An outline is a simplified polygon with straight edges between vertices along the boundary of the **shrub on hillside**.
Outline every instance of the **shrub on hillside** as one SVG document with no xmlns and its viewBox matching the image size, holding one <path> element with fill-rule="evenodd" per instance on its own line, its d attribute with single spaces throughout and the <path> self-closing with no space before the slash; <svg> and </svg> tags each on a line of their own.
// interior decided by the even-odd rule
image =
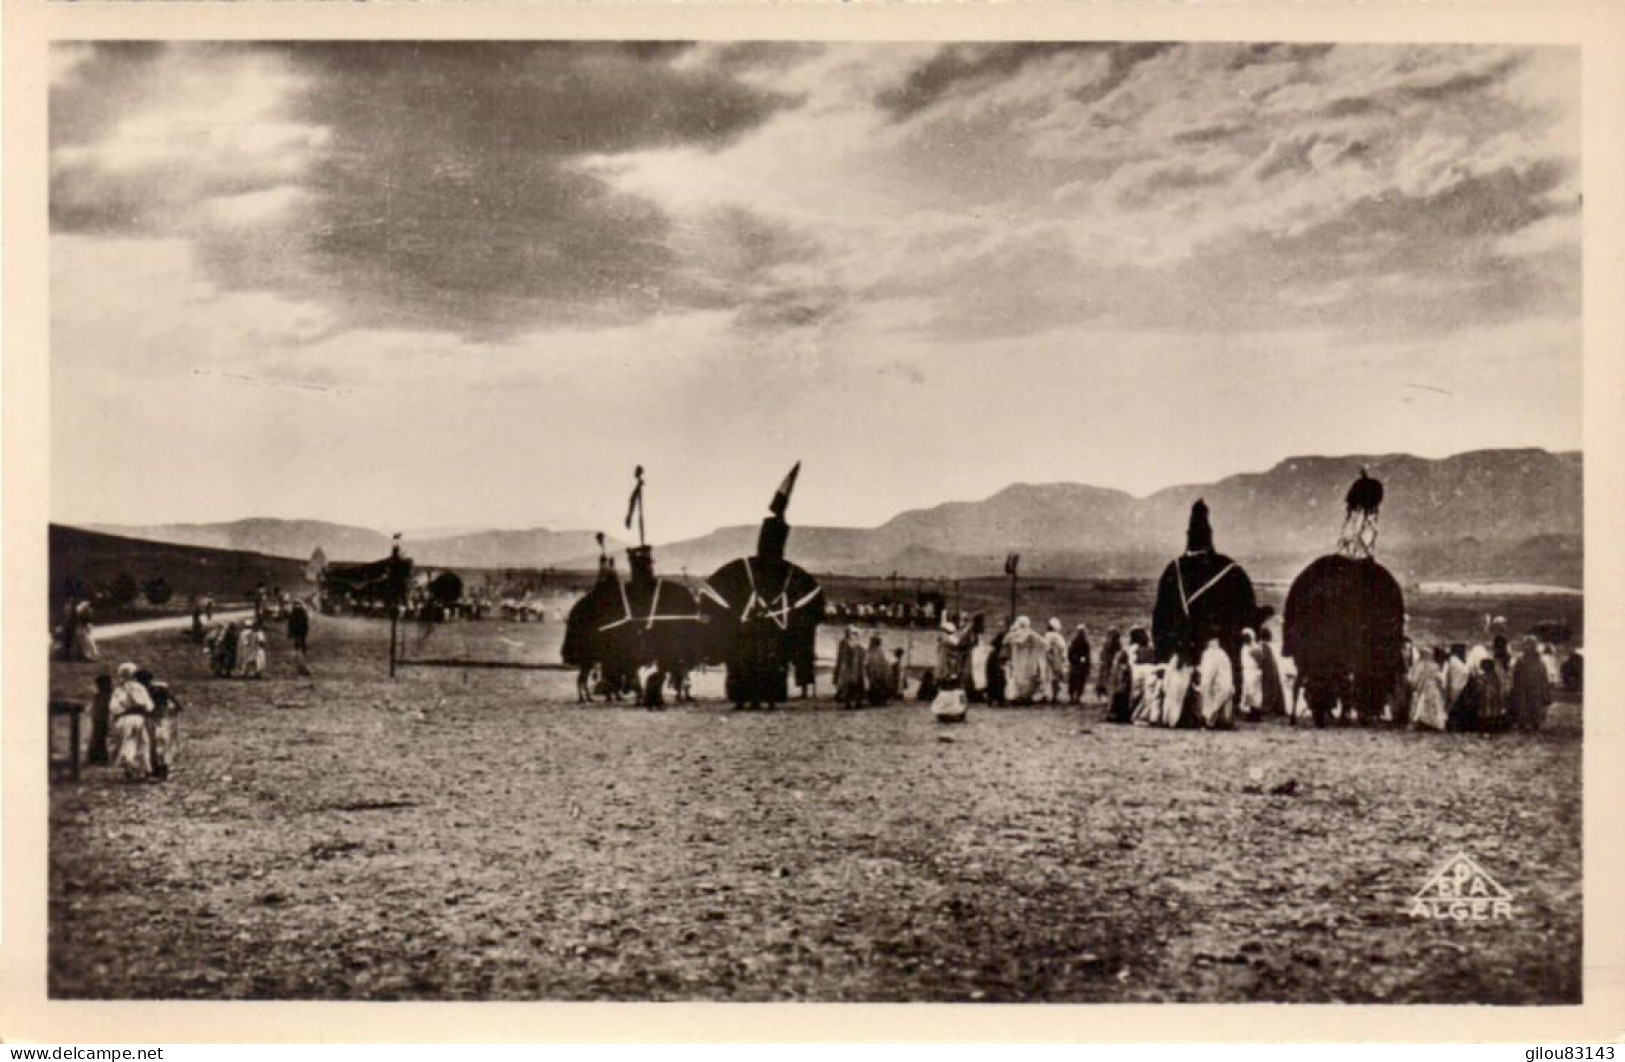
<svg viewBox="0 0 1625 1062">
<path fill-rule="evenodd" d="M 126 571 L 118 574 L 112 581 L 107 590 L 107 599 L 113 606 L 125 606 L 134 602 L 139 593 L 139 587 L 134 577 Z"/>
</svg>

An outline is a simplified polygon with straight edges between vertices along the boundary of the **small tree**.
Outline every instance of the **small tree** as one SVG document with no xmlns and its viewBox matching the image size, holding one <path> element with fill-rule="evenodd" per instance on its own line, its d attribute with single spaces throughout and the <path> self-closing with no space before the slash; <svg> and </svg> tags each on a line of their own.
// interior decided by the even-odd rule
<svg viewBox="0 0 1625 1062">
<path fill-rule="evenodd" d="M 463 583 L 460 577 L 453 572 L 442 572 L 431 581 L 428 586 L 430 598 L 435 604 L 443 606 L 454 605 L 461 600 L 463 592 Z"/>
<path fill-rule="evenodd" d="M 158 576 L 149 581 L 144 588 L 144 596 L 149 603 L 155 606 L 161 606 L 170 601 L 173 595 L 173 590 L 162 576 Z"/>
<path fill-rule="evenodd" d="M 108 589 L 108 601 L 115 606 L 126 606 L 134 602 L 140 592 L 139 587 L 134 577 L 126 571 L 122 571 L 114 578 Z"/>
</svg>

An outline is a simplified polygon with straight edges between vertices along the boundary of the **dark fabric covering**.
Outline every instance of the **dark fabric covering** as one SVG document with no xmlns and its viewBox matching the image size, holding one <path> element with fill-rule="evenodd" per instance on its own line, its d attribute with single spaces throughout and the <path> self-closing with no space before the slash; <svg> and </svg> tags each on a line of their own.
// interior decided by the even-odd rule
<svg viewBox="0 0 1625 1062">
<path fill-rule="evenodd" d="M 1538 653 L 1531 649 L 1522 653 L 1514 662 L 1510 678 L 1510 687 L 1507 704 L 1510 721 L 1523 730 L 1536 730 L 1543 724 L 1552 696 L 1549 679 Z"/>
<path fill-rule="evenodd" d="M 989 644 L 990 650 L 987 665 L 987 688 L 986 693 L 987 703 L 1001 707 L 1006 700 L 1006 676 L 1004 668 L 1004 635 L 1002 631 L 992 636 Z"/>
<path fill-rule="evenodd" d="M 97 690 L 92 699 L 89 710 L 90 722 L 90 746 L 88 752 L 88 762 L 94 765 L 105 765 L 109 763 L 108 747 L 108 738 L 110 723 L 110 704 L 113 690 L 111 682 L 107 680 L 107 676 L 99 676 Z"/>
<path fill-rule="evenodd" d="M 412 564 L 411 558 L 392 556 L 374 562 L 347 564 L 330 563 L 323 569 L 322 578 L 324 592 L 332 594 L 375 597 L 388 602 L 403 600 L 410 579 Z"/>
<path fill-rule="evenodd" d="M 1389 571 L 1373 559 L 1328 554 L 1312 562 L 1296 577 L 1285 599 L 1282 652 L 1293 659 L 1304 681 L 1315 689 L 1338 690 L 1339 699 L 1351 699 L 1362 717 L 1374 717 L 1405 671 L 1403 654 L 1405 605 L 1402 590 Z"/>
<path fill-rule="evenodd" d="M 699 610 L 693 594 L 680 584 L 656 578 L 646 549 L 628 551 L 633 554 L 633 579 L 623 587 L 611 568 L 602 568 L 595 586 L 573 606 L 568 616 L 561 654 L 564 663 L 579 667 L 602 666 L 607 685 L 617 689 L 631 680 L 639 667 L 653 665 L 663 672 L 681 673 L 705 659 Z"/>
<path fill-rule="evenodd" d="M 573 605 L 566 619 L 565 633 L 561 649 L 561 657 L 564 663 L 577 666 L 589 666 L 600 661 L 593 656 L 597 649 L 593 634 L 605 623 L 610 622 L 612 611 L 618 612 L 620 606 L 618 579 L 611 568 L 601 566 L 594 587 Z"/>
<path fill-rule="evenodd" d="M 727 668 L 727 698 L 737 706 L 773 706 L 788 700 L 787 675 L 790 663 L 811 653 L 816 631 L 825 611 L 824 595 L 815 579 L 798 566 L 781 558 L 759 557 L 735 559 L 719 568 L 705 581 L 709 592 L 700 594 L 700 611 L 706 618 L 707 662 L 722 662 Z"/>
<path fill-rule="evenodd" d="M 1081 700 L 1087 688 L 1091 670 L 1090 646 L 1086 633 L 1080 629 L 1075 634 L 1068 647 L 1068 690 L 1070 699 L 1075 702 Z"/>
<path fill-rule="evenodd" d="M 789 525 L 781 518 L 771 517 L 764 520 L 759 531 L 756 556 L 768 561 L 783 560 L 789 532 Z"/>
<path fill-rule="evenodd" d="M 1203 499 L 1199 499 L 1193 504 L 1188 524 L 1186 551 L 1191 553 L 1202 552 L 1210 552 L 1214 549 L 1213 534 L 1209 518 L 1209 510 Z"/>
<path fill-rule="evenodd" d="M 216 674 L 225 675 L 232 675 L 238 666 L 237 653 L 240 635 L 240 629 L 237 623 L 234 621 L 227 624 L 216 644 L 212 662 Z"/>
<path fill-rule="evenodd" d="M 1153 614 L 1152 637 L 1156 663 L 1165 663 L 1177 654 L 1185 661 L 1194 661 L 1208 640 L 1216 636 L 1236 667 L 1243 630 L 1258 626 L 1261 615 L 1250 576 L 1227 556 L 1211 552 L 1188 553 L 1168 564 L 1160 578 Z M 1181 581 L 1187 598 L 1194 597 L 1187 611 L 1180 592 Z"/>
<path fill-rule="evenodd" d="M 1509 670 L 1492 660 L 1489 668 L 1480 671 L 1483 688 L 1483 701 L 1480 709 L 1479 728 L 1487 732 L 1500 732 L 1509 728 L 1513 721 L 1507 710 L 1508 695 L 1511 679 Z"/>
<path fill-rule="evenodd" d="M 1468 676 L 1467 683 L 1450 708 L 1447 725 L 1449 730 L 1459 732 L 1472 732 L 1480 729 L 1486 692 L 1484 679 L 1481 673 L 1473 673 Z"/>
<path fill-rule="evenodd" d="M 1369 476 L 1363 467 L 1359 475 L 1345 496 L 1346 512 L 1350 514 L 1364 513 L 1373 515 L 1377 513 L 1384 498 L 1384 488 L 1382 482 Z"/>
</svg>

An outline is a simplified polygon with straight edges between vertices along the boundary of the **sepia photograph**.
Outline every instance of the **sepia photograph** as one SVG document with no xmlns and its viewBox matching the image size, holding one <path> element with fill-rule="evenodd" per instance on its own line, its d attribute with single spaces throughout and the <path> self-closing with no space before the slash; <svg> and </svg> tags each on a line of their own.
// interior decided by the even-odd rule
<svg viewBox="0 0 1625 1062">
<path fill-rule="evenodd" d="M 49 633 L 44 990 L 50 1001 L 228 1001 L 1577 1005 L 1587 1000 L 1582 758 L 1599 722 L 1587 717 L 1581 48 L 1575 44 L 1156 40 L 644 40 L 55 39 L 48 45 L 47 613 L 6 616 Z"/>
</svg>

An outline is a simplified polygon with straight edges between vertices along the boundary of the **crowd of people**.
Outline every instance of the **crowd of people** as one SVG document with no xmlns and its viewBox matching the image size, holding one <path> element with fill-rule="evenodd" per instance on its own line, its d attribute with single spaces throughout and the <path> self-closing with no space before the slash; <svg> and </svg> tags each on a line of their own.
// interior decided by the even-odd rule
<svg viewBox="0 0 1625 1062">
<path fill-rule="evenodd" d="M 936 626 L 944 610 L 939 602 L 928 598 L 914 602 L 889 600 L 865 602 L 834 602 L 829 605 L 825 619 L 832 623 L 930 628 Z"/>
<path fill-rule="evenodd" d="M 1286 716 L 1288 700 L 1282 662 L 1276 654 L 1272 630 L 1245 631 L 1235 664 L 1216 638 L 1209 640 L 1187 665 L 1177 659 L 1162 663 L 1156 662 L 1150 634 L 1145 627 L 1130 627 L 1126 641 L 1117 627 L 1108 628 L 1102 659 L 1104 663 L 1095 692 L 1107 703 L 1107 722 L 1178 728 L 1201 727 L 1219 729 L 1234 727 L 1239 719 L 1256 722 L 1270 716 Z"/>
<path fill-rule="evenodd" d="M 1034 630 L 1025 616 L 1008 627 L 1002 621 L 990 632 L 983 615 L 963 616 L 951 613 L 940 623 L 932 662 L 923 669 L 912 690 L 915 699 L 930 702 L 943 690 L 962 690 L 971 704 L 1010 705 L 1081 703 L 1091 671 L 1091 654 L 1086 627 L 1081 622 L 1068 640 L 1059 621 L 1053 618 L 1044 634 Z M 849 625 L 835 651 L 833 679 L 836 699 L 843 707 L 878 706 L 908 698 L 910 665 L 901 647 L 886 648 L 878 632 L 865 637 L 861 626 Z M 797 667 L 797 682 L 805 697 L 813 695 L 811 668 Z"/>
<path fill-rule="evenodd" d="M 1408 638 L 1405 646 L 1406 672 L 1384 710 L 1390 724 L 1439 731 L 1495 733 L 1515 728 L 1529 732 L 1541 728 L 1561 677 L 1554 647 L 1529 636 L 1524 638 L 1515 659 L 1506 636 L 1496 635 L 1490 647 L 1457 643 L 1421 651 Z"/>
<path fill-rule="evenodd" d="M 253 598 L 254 614 L 240 623 L 235 620 L 218 623 L 212 621 L 213 603 L 211 598 L 206 604 L 193 600 L 191 638 L 202 646 L 212 674 L 217 677 L 264 678 L 267 664 L 267 632 L 273 619 L 283 620 L 292 647 L 302 657 L 307 650 L 310 627 L 310 612 L 301 600 L 282 600 L 273 596 L 256 593 Z"/>
<path fill-rule="evenodd" d="M 903 649 L 896 649 L 888 656 L 879 634 L 871 635 L 866 647 L 858 626 L 849 626 L 837 648 L 833 678 L 837 699 L 843 708 L 878 707 L 903 697 L 906 691 L 906 676 Z"/>
<path fill-rule="evenodd" d="M 205 654 L 209 662 L 211 674 L 218 677 L 264 678 L 267 664 L 267 641 L 263 622 L 250 618 L 240 624 L 235 621 L 212 625 L 204 632 L 202 640 Z"/>
<path fill-rule="evenodd" d="M 1313 718 L 1302 682 L 1290 679 L 1283 660 L 1276 654 L 1271 630 L 1245 631 L 1239 656 L 1240 682 L 1237 686 L 1229 655 L 1213 640 L 1206 646 L 1193 669 L 1155 663 L 1147 631 L 1136 626 L 1123 644 L 1116 628 L 1108 631 L 1104 659 L 1109 660 L 1099 690 L 1108 702 L 1107 717 L 1110 722 L 1181 727 L 1200 726 L 1221 728 L 1273 717 L 1321 725 L 1328 720 Z M 1365 718 L 1349 705 L 1339 706 L 1336 722 L 1438 731 L 1494 733 L 1512 729 L 1539 730 L 1562 680 L 1554 647 L 1527 636 L 1516 659 L 1506 635 L 1496 635 L 1490 646 L 1459 644 L 1422 651 L 1406 638 L 1401 675 L 1376 712 Z"/>
<path fill-rule="evenodd" d="M 1232 655 L 1214 637 L 1187 661 L 1157 661 L 1149 631 L 1143 626 L 1107 629 L 1097 652 L 1086 624 L 1077 622 L 1069 635 L 1060 619 L 1052 617 L 1041 631 L 1025 616 L 990 626 L 983 615 L 947 613 L 936 633 L 933 657 L 912 684 L 904 648 L 887 648 L 881 634 L 849 624 L 835 650 L 832 676 L 836 701 L 845 709 L 883 705 L 910 698 L 930 703 L 944 691 L 959 691 L 967 703 L 992 706 L 1079 705 L 1091 699 L 1103 706 L 1106 721 L 1117 724 L 1218 729 L 1279 717 L 1294 725 L 1311 719 L 1306 692 L 1277 651 L 1270 627 L 1244 631 L 1239 652 Z M 1517 653 L 1499 620 L 1488 644 L 1421 647 L 1405 638 L 1401 676 L 1373 719 L 1344 706 L 1335 715 L 1339 723 L 1377 724 L 1435 731 L 1491 733 L 1541 728 L 1557 687 L 1578 687 L 1581 656 L 1577 649 L 1561 667 L 1553 646 L 1532 636 L 1520 640 Z M 128 663 L 98 677 L 91 705 L 91 763 L 116 765 L 130 780 L 165 780 L 179 749 L 180 699 L 148 670 Z M 213 600 L 193 601 L 191 637 L 202 646 L 211 674 L 223 678 L 265 678 L 269 628 L 272 616 L 283 616 L 291 646 L 302 658 L 308 646 L 310 614 L 303 602 L 256 594 L 253 617 L 213 622 Z M 78 601 L 69 607 L 75 619 L 64 647 L 86 660 L 98 658 L 87 605 Z M 814 695 L 811 661 L 795 670 L 804 696 Z"/>
<path fill-rule="evenodd" d="M 1061 620 L 1052 617 L 1041 632 L 1026 615 L 989 629 L 984 615 L 945 618 L 937 634 L 934 660 L 915 680 L 913 698 L 930 703 L 944 690 L 962 690 L 967 703 L 994 706 L 1079 705 L 1092 698 L 1104 706 L 1106 720 L 1116 724 L 1219 729 L 1274 718 L 1293 724 L 1313 721 L 1304 687 L 1276 647 L 1274 632 L 1267 626 L 1243 632 L 1239 653 L 1230 654 L 1213 638 L 1189 661 L 1157 661 L 1147 627 L 1108 628 L 1097 654 L 1086 625 L 1078 622 L 1069 637 Z M 1353 707 L 1339 706 L 1332 721 L 1441 731 L 1493 733 L 1512 729 L 1537 730 L 1542 726 L 1556 689 L 1574 685 L 1569 664 L 1559 665 L 1555 647 L 1532 636 L 1523 639 L 1516 657 L 1506 634 L 1497 632 L 1488 645 L 1455 644 L 1423 651 L 1405 639 L 1402 676 L 1376 716 L 1364 719 Z M 833 678 L 836 700 L 843 708 L 884 705 L 911 695 L 903 648 L 887 649 L 880 635 L 851 624 L 836 648 Z"/>
<path fill-rule="evenodd" d="M 1061 621 L 1052 617 L 1041 633 L 1026 616 L 1017 617 L 1011 625 L 1001 620 L 991 632 L 980 612 L 966 619 L 949 618 L 943 622 L 937 638 L 935 668 L 925 675 L 937 688 L 962 689 L 968 702 L 995 706 L 1082 703 L 1092 669 L 1092 655 L 1087 627 L 1079 622 L 1069 638 Z"/>
</svg>

